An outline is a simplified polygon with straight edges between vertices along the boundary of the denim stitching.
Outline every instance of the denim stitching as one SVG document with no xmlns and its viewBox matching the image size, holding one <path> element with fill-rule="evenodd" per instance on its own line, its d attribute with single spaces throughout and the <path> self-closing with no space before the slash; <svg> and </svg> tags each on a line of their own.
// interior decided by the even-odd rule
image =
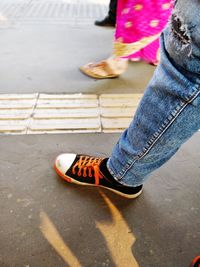
<svg viewBox="0 0 200 267">
<path fill-rule="evenodd" d="M 110 173 L 117 182 L 118 182 L 119 180 L 121 184 L 122 184 L 126 186 L 130 186 L 128 185 L 122 181 L 120 181 L 120 180 L 124 177 L 120 178 L 119 179 L 117 174 L 116 176 L 115 174 L 109 167 L 107 163 L 107 167 Z M 135 184 L 135 186 L 139 186 L 142 184 Z M 137 176 L 139 181 L 139 178 L 136 174 L 135 176 L 137 179 Z"/>
<path fill-rule="evenodd" d="M 164 122 L 160 127 L 156 133 L 154 133 L 152 138 L 147 142 L 148 146 L 144 147 L 142 152 L 139 153 L 133 160 L 129 160 L 127 164 L 126 164 L 124 168 L 119 174 L 115 176 L 118 180 L 118 181 L 122 180 L 125 175 L 130 168 L 135 164 L 135 162 L 141 159 L 146 156 L 160 138 L 173 123 L 178 117 L 181 113 L 187 106 L 189 104 L 195 100 L 198 96 L 200 93 L 200 91 L 199 91 L 194 94 L 196 95 L 191 96 L 191 99 L 186 102 L 182 102 L 179 106 L 179 110 L 177 110 L 177 106 L 175 109 L 176 111 L 174 116 L 169 115 L 168 119 L 164 121 Z M 171 121 L 170 119 L 169 121 L 169 117 L 172 117 Z"/>
</svg>

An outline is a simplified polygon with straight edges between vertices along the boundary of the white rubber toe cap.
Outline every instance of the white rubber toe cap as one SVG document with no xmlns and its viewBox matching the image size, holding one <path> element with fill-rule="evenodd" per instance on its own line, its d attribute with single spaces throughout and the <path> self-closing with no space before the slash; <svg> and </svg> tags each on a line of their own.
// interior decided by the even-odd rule
<svg viewBox="0 0 200 267">
<path fill-rule="evenodd" d="M 76 154 L 75 154 L 65 153 L 67 154 L 62 154 L 57 157 L 55 163 L 56 167 L 59 171 L 60 172 L 64 175 L 66 174 L 66 173 L 73 163 L 76 157 Z"/>
</svg>

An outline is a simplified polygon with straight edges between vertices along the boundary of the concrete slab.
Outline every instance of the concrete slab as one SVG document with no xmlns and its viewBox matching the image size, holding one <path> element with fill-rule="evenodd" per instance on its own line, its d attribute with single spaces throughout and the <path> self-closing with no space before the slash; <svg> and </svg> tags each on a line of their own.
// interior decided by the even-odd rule
<svg viewBox="0 0 200 267">
<path fill-rule="evenodd" d="M 80 267 L 131 267 L 139 266 L 152 267 L 187 267 L 192 258 L 199 254 L 200 224 L 199 197 L 200 176 L 199 167 L 199 133 L 197 133 L 178 153 L 169 163 L 153 174 L 151 179 L 146 183 L 143 195 L 134 201 L 123 199 L 109 192 L 95 188 L 80 187 L 68 184 L 60 180 L 52 169 L 53 161 L 58 154 L 67 151 L 107 156 L 118 139 L 119 134 L 80 134 L 9 136 L 0 136 L 0 267 Z M 18 93 L 24 93 L 24 99 L 29 102 L 37 97 L 36 92 L 60 94 L 65 93 L 107 94 L 128 93 L 141 94 L 153 73 L 155 68 L 144 63 L 130 63 L 127 72 L 117 79 L 96 81 L 85 76 L 77 69 L 85 63 L 106 58 L 111 53 L 112 47 L 113 30 L 93 26 L 93 21 L 104 12 L 109 0 L 66 0 L 0 0 L 0 34 L 1 38 L 0 55 L 1 60 L 0 71 L 0 93 L 16 93 L 13 102 L 19 99 Z M 7 113 L 2 109 L 0 118 L 5 120 L 15 115 L 12 108 Z M 114 118 L 113 114 L 107 105 L 102 111 L 102 116 Z M 24 125 L 15 125 L 14 133 L 26 132 Z M 17 118 L 26 120 L 29 109 L 24 113 L 18 112 Z M 121 115 L 125 118 L 131 113 L 129 108 Z M 31 93 L 35 94 L 30 98 L 26 95 Z M 125 125 L 126 121 L 121 120 Z"/>
<path fill-rule="evenodd" d="M 58 154 L 64 152 L 77 152 L 105 156 L 109 155 L 113 145 L 118 139 L 119 134 L 81 134 L 51 135 L 7 136 L 1 136 L 0 141 L 0 207 L 1 211 L 0 222 L 0 267 L 53 267 L 76 266 L 97 267 L 103 266 L 116 267 L 142 266 L 155 267 L 188 267 L 190 260 L 199 253 L 200 227 L 200 209 L 199 205 L 200 171 L 199 159 L 200 153 L 199 132 L 190 141 L 186 143 L 170 162 L 152 175 L 150 180 L 146 183 L 143 194 L 136 200 L 126 200 L 107 191 L 91 187 L 83 187 L 68 184 L 59 179 L 52 169 L 53 161 Z"/>
<path fill-rule="evenodd" d="M 107 93 L 142 93 L 155 68 L 144 63 L 137 63 L 131 62 L 127 71 L 117 79 L 97 81 L 85 76 L 79 71 L 79 67 L 89 62 L 101 60 L 107 58 L 111 53 L 114 30 L 94 26 L 94 19 L 102 17 L 106 13 L 108 1 L 91 0 L 86 1 L 70 0 L 46 0 L 42 1 L 32 0 L 18 0 L 17 4 L 15 0 L 2 0 L 0 4 L 0 34 L 1 38 L 0 55 L 1 60 L 0 71 L 0 93 L 32 93 L 36 92 L 47 93 L 90 93 L 94 94 Z M 137 78 L 142 76 L 142 80 Z"/>
<path fill-rule="evenodd" d="M 1 40 L 0 55 L 1 59 L 0 72 L 0 93 L 32 93 L 36 92 L 57 93 L 115 93 L 142 93 L 155 68 L 144 63 L 131 62 L 127 71 L 120 78 L 109 80 L 95 80 L 85 76 L 79 71 L 79 67 L 89 62 L 104 59 L 109 56 L 112 50 L 112 46 L 113 30 L 98 28 L 92 25 L 90 26 L 74 27 L 66 25 L 46 25 L 41 24 L 40 26 L 22 26 L 5 30 L 0 29 Z M 142 76 L 142 80 L 137 78 Z"/>
</svg>

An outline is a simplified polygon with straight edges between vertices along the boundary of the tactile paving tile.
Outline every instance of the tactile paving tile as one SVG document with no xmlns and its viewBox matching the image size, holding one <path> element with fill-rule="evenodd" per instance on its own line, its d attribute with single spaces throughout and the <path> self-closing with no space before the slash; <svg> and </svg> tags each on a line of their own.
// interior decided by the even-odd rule
<svg viewBox="0 0 200 267">
<path fill-rule="evenodd" d="M 75 24 L 83 25 L 93 23 L 94 19 L 100 17 L 104 17 L 107 12 L 108 4 L 103 1 L 92 1 L 86 0 L 82 1 L 76 0 L 55 0 L 57 1 L 49 0 L 45 0 L 41 1 L 35 0 L 30 1 L 26 0 L 18 0 L 16 3 L 16 0 L 0 0 L 0 27 L 10 23 L 15 24 L 15 23 L 26 24 L 45 24 L 43 23 L 52 24 L 68 24 L 77 25 Z"/>
<path fill-rule="evenodd" d="M 36 131 L 38 134 L 39 132 L 44 133 L 52 132 L 57 133 L 62 131 L 63 132 L 74 132 L 72 131 L 79 132 L 99 132 L 101 131 L 100 124 L 100 120 L 97 119 L 99 118 L 72 118 L 74 119 L 68 118 L 70 119 L 48 119 L 32 120 L 28 130 L 28 134 Z"/>
<path fill-rule="evenodd" d="M 102 131 L 105 132 L 120 132 L 127 128 L 129 125 L 137 108 L 139 102 L 142 96 L 142 94 L 104 94 L 100 96 L 100 111 L 101 115 Z"/>
<path fill-rule="evenodd" d="M 61 95 L 56 95 L 40 94 L 38 101 L 28 128 L 28 133 L 35 132 L 46 132 L 44 133 L 53 132 L 69 132 L 73 131 L 84 132 L 100 132 L 101 130 L 100 118 L 99 109 L 99 103 L 97 95 L 93 95 L 73 94 L 69 95 L 65 94 Z"/>
<path fill-rule="evenodd" d="M 39 95 L 37 93 L 33 94 L 0 94 L 0 134 L 9 134 L 15 133 L 22 134 L 26 134 L 28 122 L 34 109 Z"/>
<path fill-rule="evenodd" d="M 38 133 L 42 134 L 47 133 L 82 132 L 120 132 L 127 128 L 131 121 L 142 95 L 143 94 L 104 94 L 99 96 L 95 95 L 79 94 L 0 94 L 0 134 L 11 134 L 15 133 L 22 134 L 34 134 Z"/>
</svg>

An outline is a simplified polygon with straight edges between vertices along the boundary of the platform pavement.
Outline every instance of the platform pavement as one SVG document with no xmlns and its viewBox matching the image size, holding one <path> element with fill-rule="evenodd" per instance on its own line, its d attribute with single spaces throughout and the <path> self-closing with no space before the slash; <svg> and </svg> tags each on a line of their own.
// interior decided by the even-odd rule
<svg viewBox="0 0 200 267">
<path fill-rule="evenodd" d="M 152 175 L 146 184 L 142 195 L 134 201 L 124 199 L 104 190 L 69 185 L 59 179 L 52 168 L 55 157 L 61 152 L 75 152 L 106 156 L 110 155 L 113 146 L 119 138 L 119 134 L 72 134 L 13 136 L 0 136 L 0 267 L 62 267 L 66 266 L 75 267 L 81 266 L 88 267 L 130 267 L 138 265 L 142 267 L 188 267 L 190 260 L 199 253 L 200 227 L 199 194 L 200 181 L 199 162 L 199 156 L 200 146 L 198 133 L 188 142 L 181 149 L 166 165 Z M 1 40 L 0 51 L 1 64 L 0 69 L 0 93 L 77 93 L 81 92 L 98 94 L 105 93 L 141 93 L 153 72 L 154 68 L 143 63 L 131 63 L 127 72 L 118 79 L 106 81 L 96 81 L 83 76 L 78 70 L 78 66 L 92 60 L 99 59 L 110 54 L 112 34 L 112 30 L 96 28 L 88 22 L 84 25 L 79 24 L 73 25 L 58 21 L 54 22 L 23 20 L 20 14 L 12 19 L 12 24 L 4 24 L 0 29 Z M 25 1 L 30 4 L 35 1 Z"/>
<path fill-rule="evenodd" d="M 89 267 L 124 267 L 135 266 L 134 257 L 140 266 L 157 267 L 187 267 L 191 259 L 199 253 L 200 227 L 199 194 L 200 181 L 199 177 L 200 133 L 197 133 L 167 164 L 153 174 L 144 187 L 144 193 L 136 200 L 127 200 L 108 191 L 67 184 L 56 175 L 52 167 L 55 158 L 59 153 L 68 152 L 73 153 L 77 152 L 107 157 L 120 135 L 116 134 L 80 134 L 48 135 L 9 136 L 0 136 L 0 208 L 1 212 L 0 221 L 0 267 L 63 267 L 67 266 L 74 267 L 80 266 Z"/>
<path fill-rule="evenodd" d="M 112 28 L 102 28 L 93 25 L 96 18 L 101 18 L 106 14 L 107 6 L 105 0 L 86 0 L 82 1 L 78 0 L 1 0 L 0 5 L 0 34 L 1 38 L 0 53 L 1 62 L 0 67 L 0 93 L 81 93 L 101 94 L 104 93 L 142 93 L 155 68 L 144 63 L 130 63 L 127 72 L 117 79 L 99 81 L 86 77 L 79 71 L 79 67 L 89 62 L 104 59 L 110 55 L 112 50 L 112 42 L 114 31 Z M 4 20 L 1 19 L 4 13 Z M 66 9 L 63 15 L 63 9 Z"/>
</svg>

